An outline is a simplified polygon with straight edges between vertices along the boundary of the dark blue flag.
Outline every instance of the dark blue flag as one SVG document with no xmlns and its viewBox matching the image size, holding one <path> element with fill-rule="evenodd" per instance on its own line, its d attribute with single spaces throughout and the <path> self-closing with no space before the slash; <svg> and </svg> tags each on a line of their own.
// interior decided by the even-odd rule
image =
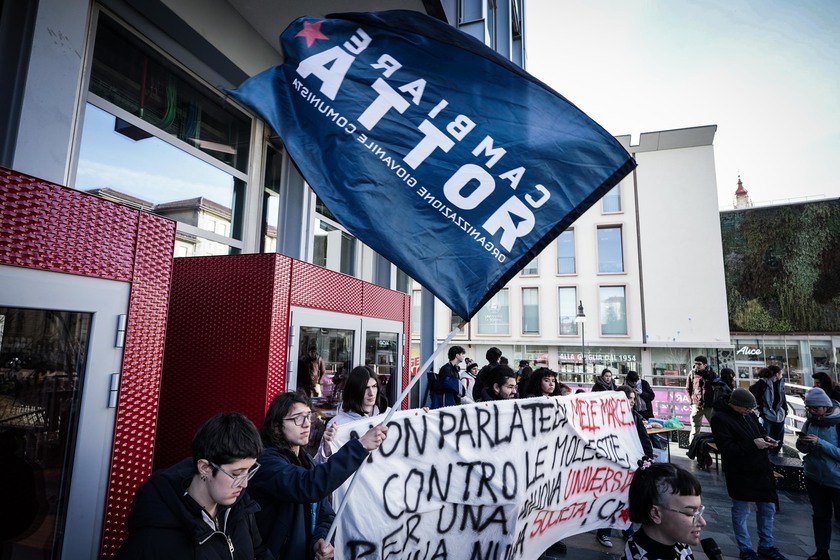
<svg viewBox="0 0 840 560">
<path fill-rule="evenodd" d="M 346 229 L 430 290 L 461 318 L 468 319 L 569 225 L 635 167 L 635 161 L 614 138 L 562 96 L 475 39 L 421 12 L 399 10 L 375 13 L 332 14 L 325 19 L 300 17 L 280 35 L 286 62 L 248 80 L 230 94 L 257 113 L 276 130 L 308 183 Z"/>
</svg>

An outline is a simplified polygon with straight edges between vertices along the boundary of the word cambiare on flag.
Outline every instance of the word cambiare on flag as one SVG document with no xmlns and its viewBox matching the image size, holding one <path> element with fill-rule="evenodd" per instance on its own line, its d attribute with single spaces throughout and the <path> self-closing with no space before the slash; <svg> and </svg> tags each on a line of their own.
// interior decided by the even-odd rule
<svg viewBox="0 0 840 560">
<path fill-rule="evenodd" d="M 636 162 L 611 135 L 559 94 L 482 43 L 444 23 L 419 12 L 400 10 L 386 12 L 333 14 L 323 19 L 302 16 L 280 35 L 285 63 L 253 76 L 230 94 L 274 127 L 303 176 L 331 212 L 348 231 L 427 288 L 461 318 L 468 320 L 503 286 L 579 216 L 635 168 Z"/>
</svg>

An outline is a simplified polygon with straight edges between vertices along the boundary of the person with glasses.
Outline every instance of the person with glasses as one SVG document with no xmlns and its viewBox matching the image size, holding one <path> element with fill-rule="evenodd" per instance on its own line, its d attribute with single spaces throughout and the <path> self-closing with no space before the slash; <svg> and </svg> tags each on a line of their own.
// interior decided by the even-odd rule
<svg viewBox="0 0 840 560">
<path fill-rule="evenodd" d="M 352 439 L 329 457 L 329 461 L 315 465 L 304 449 L 308 442 L 313 416 L 309 399 L 302 393 L 287 392 L 278 394 L 271 402 L 260 430 L 265 449 L 259 459 L 261 466 L 250 483 L 249 492 L 262 509 L 256 514 L 257 525 L 272 558 L 286 558 L 298 560 L 325 560 L 334 557 L 333 547 L 325 539 L 335 516 L 329 500 L 330 494 L 348 479 L 359 467 L 371 451 L 377 449 L 386 437 L 387 427 L 381 424 L 370 429 L 359 437 Z"/>
<path fill-rule="evenodd" d="M 184 558 L 205 559 L 231 558 L 237 560 L 270 559 L 270 555 L 263 546 L 254 516 L 259 507 L 245 492 L 251 478 L 260 468 L 257 458 L 262 454 L 263 446 L 257 429 L 250 420 L 238 413 L 222 413 L 212 417 L 202 424 L 192 440 L 192 456 L 168 469 L 156 472 L 137 490 L 127 521 L 128 537 L 114 557 L 119 560 Z"/>
<path fill-rule="evenodd" d="M 622 560 L 693 560 L 694 556 L 691 547 L 699 543 L 702 530 L 706 523 L 703 517 L 704 507 L 701 503 L 701 486 L 696 477 L 686 470 L 669 463 L 653 463 L 642 459 L 641 466 L 634 474 L 629 490 L 629 516 L 631 521 L 642 525 L 627 539 Z"/>
<path fill-rule="evenodd" d="M 728 405 L 719 408 L 711 419 L 712 433 L 720 454 L 728 493 L 732 501 L 731 518 L 740 557 L 745 560 L 756 560 L 761 557 L 771 560 L 788 560 L 774 545 L 773 526 L 778 499 L 775 480 L 768 452 L 779 444 L 769 436 L 753 412 L 757 406 L 756 398 L 746 389 L 736 388 L 731 393 Z M 747 518 L 750 512 L 750 503 L 755 503 L 759 544 L 757 552 L 753 548 L 747 525 Z"/>
<path fill-rule="evenodd" d="M 488 385 L 484 387 L 481 393 L 481 402 L 486 402 L 507 399 L 513 399 L 517 397 L 517 392 L 516 373 L 509 366 L 499 364 L 492 369 L 486 378 Z"/>
<path fill-rule="evenodd" d="M 829 560 L 828 552 L 831 540 L 831 527 L 832 507 L 836 508 L 840 498 L 840 402 L 833 400 L 818 386 L 807 391 L 804 400 L 807 414 L 807 418 L 796 442 L 796 449 L 805 454 L 804 463 L 805 485 L 813 512 L 812 521 L 816 552 L 807 560 Z"/>
</svg>

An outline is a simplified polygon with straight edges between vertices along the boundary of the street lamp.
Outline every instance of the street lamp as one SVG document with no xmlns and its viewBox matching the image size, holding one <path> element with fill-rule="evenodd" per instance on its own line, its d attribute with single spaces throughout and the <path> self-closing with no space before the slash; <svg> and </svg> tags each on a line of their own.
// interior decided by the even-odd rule
<svg viewBox="0 0 840 560">
<path fill-rule="evenodd" d="M 581 353 L 582 371 L 584 375 L 581 380 L 585 382 L 585 375 L 586 371 L 585 364 L 585 321 L 586 317 L 584 313 L 584 308 L 580 300 L 575 321 L 580 326 L 581 334 Z"/>
</svg>

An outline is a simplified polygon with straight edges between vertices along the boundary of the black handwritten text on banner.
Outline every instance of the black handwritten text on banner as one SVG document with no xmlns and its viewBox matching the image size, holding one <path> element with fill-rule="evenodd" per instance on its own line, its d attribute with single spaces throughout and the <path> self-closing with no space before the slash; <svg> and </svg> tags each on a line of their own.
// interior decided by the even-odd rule
<svg viewBox="0 0 840 560">
<path fill-rule="evenodd" d="M 630 523 L 627 514 L 627 491 L 637 461 L 643 454 L 624 393 L 600 394 L 504 401 L 438 409 L 427 413 L 417 410 L 399 411 L 390 420 L 388 438 L 361 471 L 336 534 L 336 556 L 350 560 L 363 559 L 536 559 L 552 544 L 564 537 L 606 526 L 625 527 Z M 377 422 L 374 418 L 340 426 L 336 448 Z M 347 485 L 336 493 L 340 500 Z"/>
</svg>

